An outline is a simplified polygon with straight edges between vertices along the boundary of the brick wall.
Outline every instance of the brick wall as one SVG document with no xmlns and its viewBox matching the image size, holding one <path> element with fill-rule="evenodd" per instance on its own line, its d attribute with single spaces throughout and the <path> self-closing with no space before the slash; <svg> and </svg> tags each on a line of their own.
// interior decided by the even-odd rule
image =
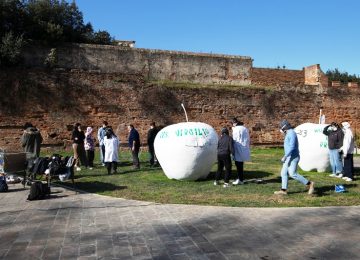
<svg viewBox="0 0 360 260">
<path fill-rule="evenodd" d="M 146 134 L 150 122 L 155 121 L 159 125 L 166 125 L 186 121 L 180 103 L 185 103 L 190 121 L 198 121 L 209 123 L 218 131 L 235 115 L 244 122 L 251 132 L 252 144 L 272 144 L 281 142 L 282 138 L 278 130 L 278 124 L 281 119 L 286 118 L 295 125 L 305 122 L 318 122 L 319 108 L 325 113 L 327 122 L 347 120 L 352 123 L 353 129 L 360 130 L 360 111 L 357 106 L 360 102 L 360 88 L 315 88 L 303 85 L 253 88 L 249 86 L 226 88 L 211 88 L 204 86 L 200 88 L 178 87 L 174 82 L 160 85 L 145 82 L 144 75 L 58 70 L 34 69 L 0 70 L 0 108 L 0 147 L 10 150 L 20 150 L 19 142 L 22 131 L 21 126 L 29 120 L 40 129 L 44 137 L 44 147 L 62 148 L 70 145 L 71 126 L 76 122 L 95 127 L 95 131 L 104 119 L 110 123 L 121 140 L 122 144 L 126 143 L 127 132 L 126 125 L 132 122 L 140 132 L 142 143 L 146 144 Z"/>
<path fill-rule="evenodd" d="M 251 73 L 251 81 L 253 85 L 268 86 L 290 85 L 294 86 L 303 85 L 304 83 L 304 70 L 294 70 L 280 69 L 258 68 L 252 68 Z"/>
</svg>

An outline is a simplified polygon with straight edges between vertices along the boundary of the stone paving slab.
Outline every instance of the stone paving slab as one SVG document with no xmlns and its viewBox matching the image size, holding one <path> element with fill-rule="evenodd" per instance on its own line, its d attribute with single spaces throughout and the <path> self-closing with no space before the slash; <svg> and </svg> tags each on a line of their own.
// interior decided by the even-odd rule
<svg viewBox="0 0 360 260">
<path fill-rule="evenodd" d="M 75 192 L 59 187 L 52 187 L 51 199 L 29 202 L 25 201 L 30 189 L 23 190 L 21 185 L 9 185 L 10 193 L 0 193 L 0 259 L 87 259 L 251 259 L 360 259 L 360 207 L 294 208 L 239 208 L 185 205 L 170 205 L 128 200 Z"/>
</svg>

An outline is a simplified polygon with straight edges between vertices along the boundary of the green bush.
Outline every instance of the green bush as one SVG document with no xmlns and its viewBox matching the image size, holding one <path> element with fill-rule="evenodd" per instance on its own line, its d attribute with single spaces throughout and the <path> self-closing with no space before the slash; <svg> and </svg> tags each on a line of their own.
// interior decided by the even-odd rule
<svg viewBox="0 0 360 260">
<path fill-rule="evenodd" d="M 3 36 L 1 40 L 0 51 L 0 66 L 7 66 L 16 65 L 21 61 L 22 55 L 22 49 L 24 46 L 25 42 L 22 35 L 20 36 L 16 36 L 10 31 Z"/>
</svg>

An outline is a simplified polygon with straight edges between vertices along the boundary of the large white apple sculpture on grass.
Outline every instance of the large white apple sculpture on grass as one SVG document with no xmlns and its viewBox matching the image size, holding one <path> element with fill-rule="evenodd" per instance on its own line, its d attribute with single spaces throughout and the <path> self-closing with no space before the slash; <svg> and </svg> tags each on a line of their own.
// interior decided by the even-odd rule
<svg viewBox="0 0 360 260">
<path fill-rule="evenodd" d="M 186 180 L 194 180 L 206 178 L 216 160 L 217 154 L 217 147 L 218 137 L 216 132 L 210 125 L 199 122 L 185 122 L 181 123 L 170 125 L 162 129 L 157 135 L 154 142 L 155 154 L 165 174 L 169 179 Z"/>
<path fill-rule="evenodd" d="M 327 136 L 323 134 L 323 129 L 328 125 L 324 124 L 305 123 L 296 127 L 295 130 L 296 131 L 299 143 L 300 158 L 299 165 L 302 170 L 307 171 L 317 170 L 317 172 L 324 172 L 328 169 L 329 165 L 329 160 L 328 145 Z"/>
</svg>

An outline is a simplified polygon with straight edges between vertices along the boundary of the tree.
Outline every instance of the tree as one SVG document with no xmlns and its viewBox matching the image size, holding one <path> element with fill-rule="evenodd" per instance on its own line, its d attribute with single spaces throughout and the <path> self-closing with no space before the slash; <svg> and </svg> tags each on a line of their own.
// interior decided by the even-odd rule
<svg viewBox="0 0 360 260">
<path fill-rule="evenodd" d="M 343 83 L 353 82 L 357 82 L 360 83 L 360 77 L 356 75 L 355 74 L 351 75 L 346 72 L 340 72 L 338 68 L 333 69 L 335 70 L 327 70 L 326 75 L 330 81 L 339 81 Z"/>
<path fill-rule="evenodd" d="M 20 62 L 21 58 L 22 49 L 24 45 L 24 41 L 22 36 L 15 36 L 12 32 L 8 32 L 2 37 L 0 47 L 0 66 L 7 66 L 16 65 Z"/>
</svg>

